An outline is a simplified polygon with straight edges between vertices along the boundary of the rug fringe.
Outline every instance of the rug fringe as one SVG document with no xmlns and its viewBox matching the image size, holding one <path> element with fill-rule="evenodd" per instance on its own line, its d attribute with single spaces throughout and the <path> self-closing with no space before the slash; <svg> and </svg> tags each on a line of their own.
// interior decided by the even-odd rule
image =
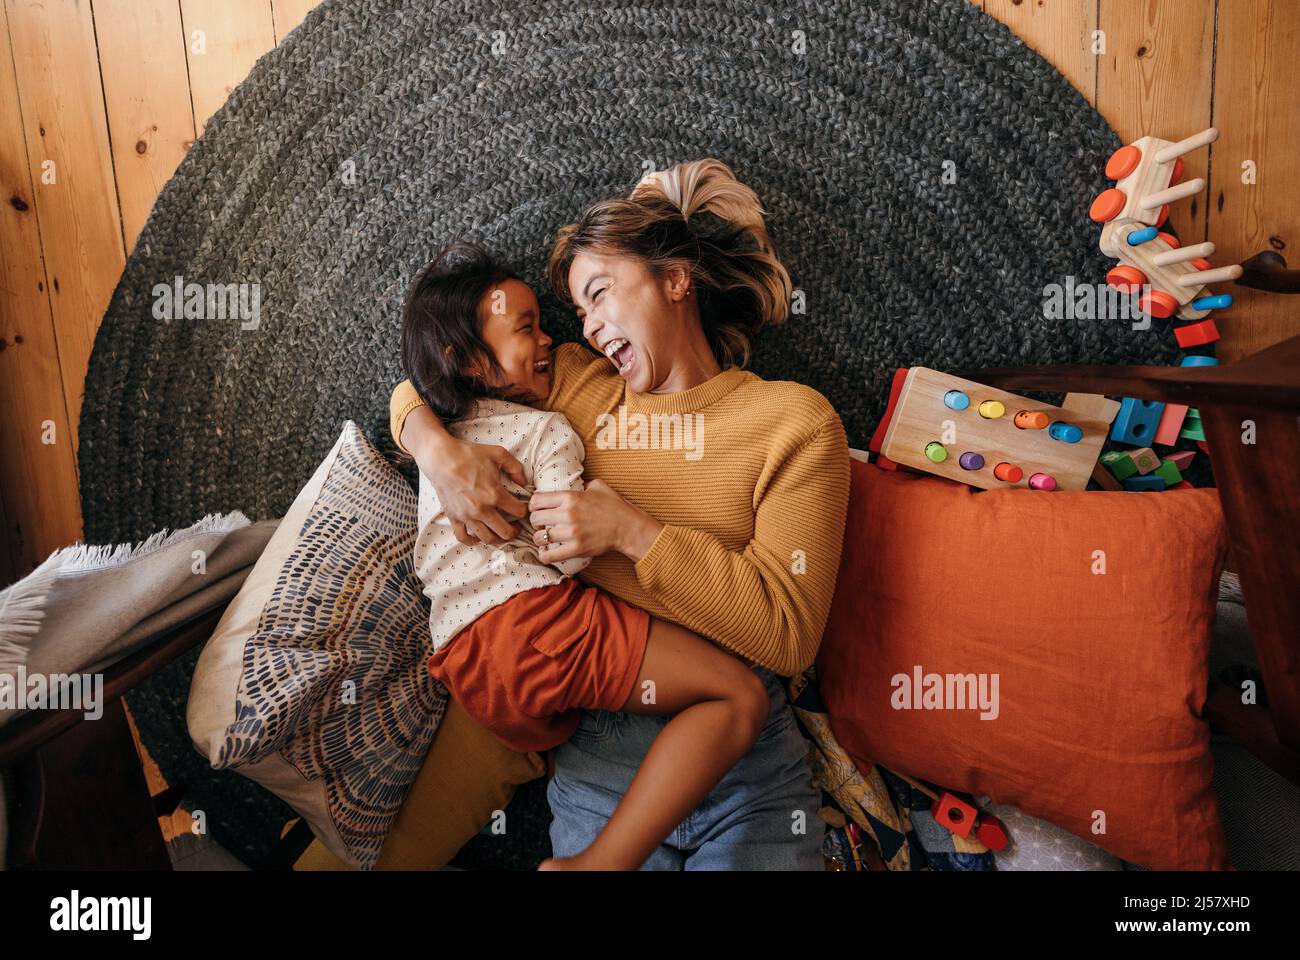
<svg viewBox="0 0 1300 960">
<path fill-rule="evenodd" d="M 99 545 L 74 544 L 59 551 L 67 554 L 66 562 L 60 571 L 65 574 L 116 566 L 136 560 L 189 537 L 204 534 L 229 532 L 250 524 L 250 520 L 240 511 L 233 511 L 227 514 L 214 513 L 207 515 L 191 526 L 176 530 L 169 534 L 165 528 L 132 547 L 131 543 Z"/>
<path fill-rule="evenodd" d="M 191 526 L 168 533 L 165 528 L 134 546 L 130 543 L 92 546 L 80 543 L 56 550 L 32 573 L 0 592 L 0 672 L 15 671 L 27 662 L 31 643 L 41 626 L 50 589 L 57 577 L 114 567 L 137 560 L 182 540 L 199 535 L 230 532 L 249 525 L 251 521 L 239 510 L 227 514 L 211 513 Z"/>
<path fill-rule="evenodd" d="M 38 631 L 45 614 L 45 606 L 50 588 L 65 563 L 60 551 L 56 551 L 32 573 L 0 592 L 0 672 L 15 671 L 27 662 L 31 639 Z"/>
</svg>

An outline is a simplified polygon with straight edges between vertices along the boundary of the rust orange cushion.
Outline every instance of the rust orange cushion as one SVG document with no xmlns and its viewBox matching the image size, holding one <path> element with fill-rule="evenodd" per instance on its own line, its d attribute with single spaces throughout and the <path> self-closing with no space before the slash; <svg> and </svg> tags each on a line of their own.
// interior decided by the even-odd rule
<svg viewBox="0 0 1300 960">
<path fill-rule="evenodd" d="M 1059 825 L 1132 862 L 1155 869 L 1213 869 L 1226 867 L 1225 841 L 1213 787 L 1208 725 L 1202 720 L 1217 583 L 1226 554 L 1226 532 L 1214 490 L 1184 490 L 1159 493 L 980 491 L 945 479 L 881 469 L 855 460 L 848 524 L 837 590 L 817 664 L 819 684 L 836 738 L 863 769 L 873 762 L 949 788 L 984 795 Z"/>
</svg>

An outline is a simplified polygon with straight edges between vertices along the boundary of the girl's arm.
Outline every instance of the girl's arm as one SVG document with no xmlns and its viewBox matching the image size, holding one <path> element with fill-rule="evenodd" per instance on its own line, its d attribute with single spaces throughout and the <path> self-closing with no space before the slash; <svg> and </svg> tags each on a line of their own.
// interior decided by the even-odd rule
<svg viewBox="0 0 1300 960">
<path fill-rule="evenodd" d="M 468 546 L 476 543 L 501 544 L 516 534 L 512 521 L 527 514 L 527 505 L 509 494 L 500 477 L 502 471 L 521 487 L 527 483 L 522 465 L 503 447 L 466 442 L 452 436 L 407 379 L 397 386 L 390 399 L 390 427 L 394 440 L 401 449 L 414 457 L 421 473 L 428 478 L 450 520 L 457 539 Z"/>
<path fill-rule="evenodd" d="M 838 416 L 832 413 L 790 453 L 759 492 L 753 539 L 740 553 L 730 550 L 711 534 L 665 523 L 643 556 L 632 554 L 639 583 L 672 613 L 671 619 L 784 677 L 799 674 L 814 662 L 829 613 L 840 562 L 849 496 L 850 470 L 847 439 Z"/>
<path fill-rule="evenodd" d="M 536 445 L 532 461 L 534 465 L 534 489 L 538 492 L 567 491 L 584 491 L 583 474 L 585 451 L 582 441 L 562 414 L 547 415 L 546 424 Z M 566 575 L 573 576 L 591 564 L 591 556 L 576 556 L 548 562 Z"/>
</svg>

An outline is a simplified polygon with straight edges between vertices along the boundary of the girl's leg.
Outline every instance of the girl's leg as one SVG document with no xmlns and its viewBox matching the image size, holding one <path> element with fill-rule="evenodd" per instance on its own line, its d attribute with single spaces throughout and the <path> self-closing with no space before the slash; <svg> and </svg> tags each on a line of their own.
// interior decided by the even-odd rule
<svg viewBox="0 0 1300 960">
<path fill-rule="evenodd" d="M 543 869 L 637 869 L 670 833 L 698 806 L 722 777 L 755 744 L 770 709 L 769 695 L 762 680 L 745 663 L 678 625 L 652 618 L 645 656 L 632 693 L 621 709 L 627 713 L 676 714 L 656 737 L 624 797 L 593 844 L 578 856 L 545 861 Z"/>
</svg>

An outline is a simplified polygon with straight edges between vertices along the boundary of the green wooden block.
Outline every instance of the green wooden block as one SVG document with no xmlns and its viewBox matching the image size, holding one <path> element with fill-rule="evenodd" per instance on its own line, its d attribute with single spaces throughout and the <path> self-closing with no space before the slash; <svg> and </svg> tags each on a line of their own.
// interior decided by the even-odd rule
<svg viewBox="0 0 1300 960">
<path fill-rule="evenodd" d="M 1179 437 L 1183 439 L 1202 441 L 1206 439 L 1202 423 L 1199 419 L 1193 419 L 1189 417 L 1185 419 L 1183 429 L 1179 432 Z"/>
<path fill-rule="evenodd" d="M 1176 464 L 1170 460 L 1163 460 L 1159 468 L 1153 471 L 1151 475 L 1158 476 L 1165 480 L 1166 486 L 1171 487 L 1183 480 L 1181 474 Z"/>
<path fill-rule="evenodd" d="M 1139 470 L 1129 455 L 1121 451 L 1109 451 L 1101 455 L 1100 461 L 1111 473 L 1117 480 L 1122 481 L 1136 474 Z"/>
</svg>

